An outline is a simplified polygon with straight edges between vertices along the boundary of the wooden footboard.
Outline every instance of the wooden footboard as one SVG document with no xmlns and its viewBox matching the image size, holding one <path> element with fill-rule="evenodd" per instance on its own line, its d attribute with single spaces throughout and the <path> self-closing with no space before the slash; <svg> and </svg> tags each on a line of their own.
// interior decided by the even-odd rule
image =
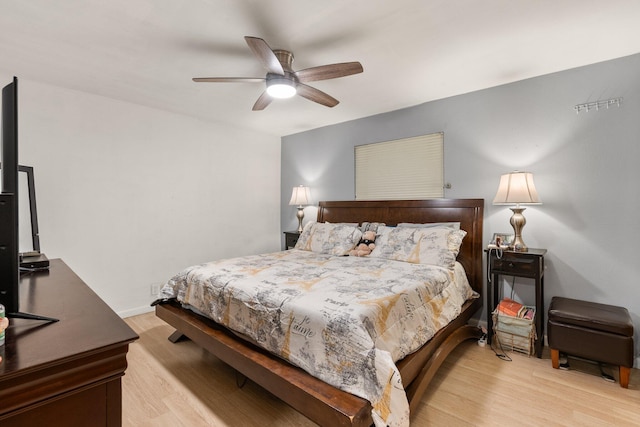
<svg viewBox="0 0 640 427">
<path fill-rule="evenodd" d="M 366 400 L 338 389 L 312 376 L 299 368 L 240 338 L 211 320 L 183 308 L 177 302 L 174 301 L 156 306 L 156 315 L 175 328 L 179 332 L 199 345 L 242 374 L 270 392 L 313 421 L 322 426 L 338 426 L 367 427 L 373 424 L 371 416 L 372 405 Z M 403 379 L 412 379 L 405 385 L 411 411 L 415 411 L 428 385 L 448 355 L 464 340 L 480 338 L 481 332 L 477 327 L 470 326 L 466 323 L 480 304 L 478 300 L 467 303 L 461 316 L 437 333 L 430 342 L 398 363 L 398 368 Z M 172 341 L 177 341 L 177 335 L 172 333 Z"/>
<path fill-rule="evenodd" d="M 156 315 L 191 340 L 254 382 L 270 392 L 311 420 L 322 426 L 371 426 L 373 422 L 371 415 L 371 404 L 366 400 L 336 388 L 310 375 L 301 369 L 240 338 L 214 322 L 189 310 L 185 310 L 177 302 L 174 301 L 156 306 Z M 466 304 L 463 314 L 440 331 L 424 346 L 397 364 L 403 379 L 412 378 L 411 382 L 405 386 L 411 411 L 414 412 L 429 384 L 448 355 L 464 340 L 480 338 L 480 330 L 465 323 L 472 316 L 479 304 L 479 299 Z M 174 333 L 171 340 L 175 341 L 177 337 Z"/>
<path fill-rule="evenodd" d="M 239 338 L 209 319 L 182 308 L 176 301 L 156 306 L 156 315 L 208 351 L 315 422 L 323 426 L 356 426 L 369 427 L 372 423 L 370 403 L 366 400 L 335 388 L 281 359 Z"/>
</svg>

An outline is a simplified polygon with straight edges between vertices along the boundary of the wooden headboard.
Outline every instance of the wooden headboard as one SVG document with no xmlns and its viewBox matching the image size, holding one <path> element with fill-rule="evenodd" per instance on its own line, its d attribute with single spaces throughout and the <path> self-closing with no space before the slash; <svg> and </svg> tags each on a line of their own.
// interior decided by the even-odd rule
<svg viewBox="0 0 640 427">
<path fill-rule="evenodd" d="M 473 289 L 482 294 L 483 278 L 483 215 L 484 199 L 432 199 L 425 200 L 359 201 L 328 201 L 320 202 L 317 218 L 318 222 L 346 222 L 361 223 L 366 221 L 371 222 L 381 222 L 391 226 L 403 222 L 418 223 L 441 222 L 460 222 L 461 228 L 467 232 L 460 249 L 458 260 L 464 267 L 471 285 Z"/>
</svg>

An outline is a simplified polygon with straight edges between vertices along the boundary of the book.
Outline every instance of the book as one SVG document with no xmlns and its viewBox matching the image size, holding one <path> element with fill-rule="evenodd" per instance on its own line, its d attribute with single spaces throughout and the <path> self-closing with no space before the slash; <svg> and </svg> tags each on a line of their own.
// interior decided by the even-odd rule
<svg viewBox="0 0 640 427">
<path fill-rule="evenodd" d="M 528 307 L 524 307 L 524 309 L 520 312 L 518 317 L 528 320 L 533 320 L 535 316 L 535 310 L 532 308 Z"/>
<path fill-rule="evenodd" d="M 535 316 L 535 310 L 533 307 L 529 307 L 508 298 L 504 298 L 498 305 L 496 310 L 498 314 L 506 315 L 512 317 L 532 321 Z"/>
<path fill-rule="evenodd" d="M 508 298 L 504 298 L 498 305 L 497 309 L 499 313 L 514 317 L 519 317 L 520 314 L 524 307 L 524 305 L 518 302 Z"/>
</svg>

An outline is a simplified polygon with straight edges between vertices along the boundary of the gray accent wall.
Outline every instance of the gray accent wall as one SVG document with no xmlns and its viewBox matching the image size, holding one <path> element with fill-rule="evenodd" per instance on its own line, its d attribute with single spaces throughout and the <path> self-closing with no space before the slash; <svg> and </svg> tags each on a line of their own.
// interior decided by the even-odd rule
<svg viewBox="0 0 640 427">
<path fill-rule="evenodd" d="M 444 191 L 447 198 L 485 198 L 484 235 L 487 243 L 494 232 L 510 232 L 510 209 L 492 204 L 501 174 L 514 170 L 532 171 L 543 205 L 528 207 L 524 212 L 527 222 L 522 234 L 527 246 L 547 249 L 545 277 L 545 307 L 555 295 L 623 306 L 630 311 L 635 326 L 636 366 L 640 352 L 640 264 L 636 244 L 640 236 L 640 188 L 640 54 L 426 103 L 408 108 L 283 137 L 281 151 L 281 230 L 293 230 L 298 226 L 294 207 L 288 205 L 292 187 L 300 184 L 309 185 L 313 200 L 354 200 L 354 146 L 444 131 L 445 157 L 445 182 L 452 186 Z M 574 105 L 620 97 L 624 98 L 621 106 L 576 114 Z M 519 278 L 513 284 L 513 296 L 533 306 L 533 283 Z M 305 222 L 316 217 L 316 207 L 305 208 Z M 510 280 L 501 284 L 507 296 L 512 292 Z M 477 316 L 483 323 L 487 317 L 484 311 Z M 433 85 L 439 82 L 423 81 L 415 84 Z"/>
</svg>

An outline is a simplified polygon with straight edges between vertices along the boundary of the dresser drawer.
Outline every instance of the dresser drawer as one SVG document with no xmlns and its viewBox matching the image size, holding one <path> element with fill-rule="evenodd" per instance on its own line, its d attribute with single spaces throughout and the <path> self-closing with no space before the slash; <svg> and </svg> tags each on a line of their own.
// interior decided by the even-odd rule
<svg viewBox="0 0 640 427">
<path fill-rule="evenodd" d="M 535 277 L 540 271 L 539 257 L 519 257 L 517 258 L 513 257 L 505 256 L 502 258 L 492 257 L 492 267 L 491 269 L 493 273 L 504 274 L 509 275 L 514 274 L 520 276 L 531 277 Z"/>
</svg>

